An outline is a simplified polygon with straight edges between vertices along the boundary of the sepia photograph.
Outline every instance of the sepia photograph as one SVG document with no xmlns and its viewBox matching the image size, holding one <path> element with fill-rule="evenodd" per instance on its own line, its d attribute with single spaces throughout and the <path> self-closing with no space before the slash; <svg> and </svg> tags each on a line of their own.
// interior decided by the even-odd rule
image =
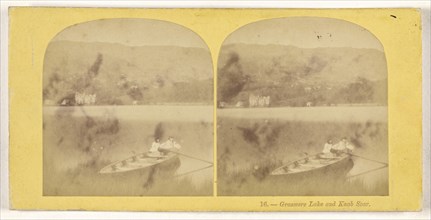
<svg viewBox="0 0 431 220">
<path fill-rule="evenodd" d="M 72 25 L 61 31 L 50 41 L 45 53 L 43 71 L 43 196 L 198 196 L 213 195 L 213 66 L 209 49 L 203 40 L 195 33 L 189 29 L 174 23 L 159 20 L 118 18 L 97 20 Z"/>
<path fill-rule="evenodd" d="M 224 41 L 220 51 L 217 69 L 217 190 L 219 196 L 385 196 L 389 195 L 388 170 L 388 135 L 387 90 L 388 78 L 385 52 L 381 43 L 371 32 L 356 24 L 338 19 L 318 17 L 293 17 L 268 19 L 245 25 L 231 33 Z"/>
<path fill-rule="evenodd" d="M 26 5 L 3 7 L 2 34 L 6 40 L 2 52 L 2 103 L 6 104 L 2 110 L 4 125 L 2 129 L 2 209 L 29 219 L 38 211 L 47 216 L 57 217 L 69 212 L 82 217 L 118 218 L 122 212 L 131 218 L 181 218 L 209 216 L 219 213 L 245 218 L 261 216 L 311 218 L 315 217 L 352 216 L 352 212 L 364 212 L 368 216 L 383 212 L 409 212 L 419 218 L 429 207 L 429 177 L 429 140 L 427 118 L 429 114 L 429 72 L 425 71 L 428 47 L 429 15 L 424 7 L 391 8 L 373 4 L 366 8 L 310 5 L 304 8 L 279 5 L 270 8 L 263 2 L 250 4 L 235 4 L 230 7 L 204 7 L 180 4 L 170 7 L 129 5 L 107 7 L 70 5 L 50 7 Z"/>
</svg>

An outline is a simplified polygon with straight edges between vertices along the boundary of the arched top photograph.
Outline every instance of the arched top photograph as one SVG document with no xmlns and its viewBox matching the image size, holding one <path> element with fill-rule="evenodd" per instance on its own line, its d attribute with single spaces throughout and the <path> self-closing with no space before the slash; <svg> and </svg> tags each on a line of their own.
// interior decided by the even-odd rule
<svg viewBox="0 0 431 220">
<path fill-rule="evenodd" d="M 357 24 L 333 18 L 313 17 L 292 17 L 269 19 L 247 24 L 232 32 L 224 41 L 219 54 L 217 80 L 218 174 L 218 194 L 228 196 L 321 196 L 388 195 L 388 163 L 387 64 L 383 45 L 372 33 Z"/>
<path fill-rule="evenodd" d="M 241 106 L 258 107 L 272 107 L 287 106 L 294 107 L 309 106 L 354 105 L 387 105 L 387 67 L 383 44 L 371 32 L 357 24 L 338 19 L 318 17 L 293 17 L 289 18 L 278 18 L 259 21 L 242 26 L 230 34 L 223 43 L 219 57 L 218 66 L 218 107 L 236 107 Z"/>
<path fill-rule="evenodd" d="M 205 89 L 212 86 L 213 77 L 211 56 L 208 48 L 204 41 L 193 31 L 180 25 L 166 21 L 147 19 L 115 18 L 90 21 L 69 26 L 57 34 L 51 41 L 46 49 L 43 74 L 43 96 L 45 105 L 61 105 L 65 106 L 78 105 L 156 105 L 189 103 L 198 104 L 212 104 L 212 89 Z"/>
<path fill-rule="evenodd" d="M 212 129 L 214 105 L 213 96 L 213 66 L 210 52 L 204 41 L 190 29 L 171 22 L 148 19 L 115 18 L 90 21 L 69 26 L 60 32 L 50 41 L 45 54 L 43 73 L 43 145 L 44 166 L 43 193 L 48 196 L 162 196 L 199 196 L 212 194 L 213 164 L 213 142 Z"/>
</svg>

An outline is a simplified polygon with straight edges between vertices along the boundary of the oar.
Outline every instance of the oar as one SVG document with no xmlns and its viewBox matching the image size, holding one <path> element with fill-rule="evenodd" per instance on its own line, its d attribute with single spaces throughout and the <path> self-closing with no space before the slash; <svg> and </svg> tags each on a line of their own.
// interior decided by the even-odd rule
<svg viewBox="0 0 431 220">
<path fill-rule="evenodd" d="M 353 156 L 366 160 L 381 164 L 383 165 L 383 166 L 366 171 L 358 174 L 354 174 L 356 175 L 346 177 L 347 179 L 350 178 L 356 177 L 362 175 L 375 171 L 388 167 L 388 163 L 383 162 L 372 159 L 367 158 L 363 156 L 358 155 L 350 153 L 347 153 L 352 156 Z"/>
<path fill-rule="evenodd" d="M 169 150 L 165 150 L 169 152 L 170 152 L 187 157 L 193 159 L 204 162 L 209 164 L 211 164 L 205 167 L 190 171 L 186 172 L 187 173 L 179 174 L 175 175 L 174 177 L 178 177 L 183 176 L 196 172 L 209 168 L 213 166 L 213 162 L 205 160 L 189 155 L 185 154 L 175 151 Z"/>
<path fill-rule="evenodd" d="M 356 177 L 362 175 L 375 171 L 382 169 L 387 167 L 387 165 L 384 165 L 384 166 L 373 169 L 357 174 L 350 176 L 345 177 L 347 178 L 347 179 Z"/>
<path fill-rule="evenodd" d="M 362 159 L 371 161 L 377 163 L 383 164 L 387 166 L 388 166 L 388 163 L 383 162 L 371 159 L 358 155 L 350 153 L 348 153 L 349 155 L 357 157 Z"/>
<path fill-rule="evenodd" d="M 210 168 L 214 165 L 211 165 L 198 169 L 190 171 L 180 174 L 175 175 L 174 177 L 179 177 L 183 176 L 196 172 L 209 168 Z"/>
<path fill-rule="evenodd" d="M 174 153 L 180 155 L 193 159 L 197 160 L 213 165 L 213 162 L 205 160 L 192 156 L 186 154 L 180 153 L 176 151 L 168 150 L 166 150 L 166 151 Z"/>
</svg>

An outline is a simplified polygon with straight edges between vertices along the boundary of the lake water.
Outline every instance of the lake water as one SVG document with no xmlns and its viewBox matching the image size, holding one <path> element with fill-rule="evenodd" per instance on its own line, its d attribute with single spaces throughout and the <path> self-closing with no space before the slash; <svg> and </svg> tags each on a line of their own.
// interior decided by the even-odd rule
<svg viewBox="0 0 431 220">
<path fill-rule="evenodd" d="M 61 195 L 62 182 L 58 183 L 57 173 L 65 173 L 96 158 L 103 165 L 129 157 L 134 154 L 148 151 L 157 131 L 163 142 L 171 135 L 182 146 L 181 153 L 212 162 L 214 149 L 213 136 L 213 123 L 214 111 L 213 106 L 164 106 L 76 106 L 64 107 L 44 106 L 44 131 L 43 135 L 44 157 L 44 181 L 55 186 Z M 327 137 L 331 136 L 338 140 L 341 136 L 355 137 L 363 146 L 357 148 L 356 153 L 367 157 L 386 162 L 388 149 L 387 136 L 387 107 L 336 106 L 338 107 L 263 108 L 217 109 L 218 121 L 218 151 L 219 156 L 229 147 L 231 163 L 235 164 L 232 169 L 252 166 L 261 159 L 270 156 L 280 160 L 293 160 L 303 157 L 302 152 L 319 153 Z M 186 176 L 196 187 L 213 180 L 213 167 Z M 190 158 L 181 157 L 181 165 L 176 173 L 181 174 L 207 166 L 207 164 Z M 354 175 L 377 165 L 372 163 L 358 160 L 350 173 Z M 372 185 L 374 181 L 387 177 L 387 169 L 361 177 Z M 244 129 L 256 129 L 258 144 L 252 143 L 244 138 Z M 64 182 L 71 183 L 75 189 L 84 189 L 86 185 L 75 181 L 72 177 L 65 177 Z M 94 187 L 104 189 L 112 186 L 108 181 L 105 185 Z M 112 194 L 119 194 L 114 188 Z M 96 171 L 93 175 L 98 175 Z"/>
<path fill-rule="evenodd" d="M 217 116 L 220 117 L 243 118 L 254 119 L 278 119 L 283 120 L 311 122 L 316 121 L 341 122 L 362 122 L 366 121 L 387 122 L 387 112 L 388 110 L 386 106 L 333 106 L 329 107 L 286 107 L 264 108 L 239 108 L 217 109 Z"/>
<path fill-rule="evenodd" d="M 46 180 L 55 179 L 55 176 L 49 177 L 51 169 L 53 174 L 58 172 L 63 173 L 94 160 L 100 161 L 100 166 L 106 165 L 110 162 L 121 160 L 137 153 L 147 152 L 157 133 L 163 143 L 170 135 L 182 146 L 181 153 L 211 162 L 213 161 L 213 106 L 169 106 L 163 105 L 161 106 L 76 106 L 60 107 L 48 106 L 44 107 L 44 137 L 43 141 L 44 151 L 44 166 L 51 168 L 45 170 Z M 186 157 L 180 156 L 181 164 L 176 174 L 183 174 L 207 166 L 204 162 Z M 192 183 L 198 186 L 202 183 L 212 181 L 213 177 L 213 167 L 183 177 L 190 179 Z"/>
<path fill-rule="evenodd" d="M 69 106 L 65 107 L 53 106 L 44 106 L 44 115 L 53 115 L 61 111 L 66 112 L 70 112 L 72 117 L 81 117 L 86 115 L 92 117 L 103 117 L 109 114 L 113 114 L 122 120 L 138 120 L 161 121 L 169 121 L 206 122 L 213 122 L 213 106 L 190 106 L 168 105 L 155 105 L 151 106 L 143 105 L 131 105 L 129 106 Z"/>
<path fill-rule="evenodd" d="M 263 167 L 273 163 L 283 164 L 304 158 L 306 154 L 313 155 L 322 152 L 325 142 L 331 138 L 335 144 L 345 136 L 355 147 L 354 154 L 385 163 L 388 163 L 388 139 L 387 106 L 336 106 L 334 107 L 303 107 L 255 108 L 241 108 L 217 109 L 217 148 L 218 166 L 223 168 L 227 174 L 226 176 L 251 175 L 255 166 Z M 379 184 L 388 182 L 388 169 L 384 168 L 352 179 L 361 181 L 365 187 L 373 188 Z M 354 158 L 354 166 L 348 175 L 356 175 L 380 167 L 381 164 L 358 158 Z M 221 182 L 226 183 L 232 181 L 221 176 L 219 171 L 219 186 L 228 191 L 234 184 L 241 185 L 243 180 L 233 181 L 232 185 L 220 186 Z M 258 185 L 243 186 L 236 190 L 244 190 L 249 187 L 251 191 L 238 194 L 258 195 Z M 345 195 L 350 195 L 346 190 Z"/>
</svg>

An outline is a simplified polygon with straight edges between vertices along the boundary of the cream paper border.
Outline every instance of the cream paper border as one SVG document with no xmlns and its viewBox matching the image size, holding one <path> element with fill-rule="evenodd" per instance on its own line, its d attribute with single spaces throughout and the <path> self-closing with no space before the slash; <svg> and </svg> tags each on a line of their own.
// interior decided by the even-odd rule
<svg viewBox="0 0 431 220">
<path fill-rule="evenodd" d="M 123 210 L 162 211 L 352 211 L 383 211 L 420 210 L 422 194 L 422 119 L 421 29 L 420 12 L 415 9 L 143 9 L 61 8 L 28 8 L 10 8 L 9 81 L 10 123 L 10 187 L 11 207 L 15 209 L 72 210 Z M 264 19 L 300 16 L 326 17 L 346 20 L 364 27 L 378 38 L 384 47 L 388 68 L 389 171 L 389 196 L 322 196 L 238 197 L 217 196 L 216 167 L 214 169 L 214 195 L 205 197 L 54 197 L 42 196 L 42 74 L 44 54 L 48 44 L 54 36 L 68 26 L 92 20 L 112 18 L 143 18 L 163 20 L 182 25 L 192 30 L 206 42 L 212 54 L 215 75 L 217 68 L 217 59 L 221 44 L 228 35 L 243 25 Z M 368 202 L 370 206 L 336 207 L 261 207 L 261 202 L 274 203 L 286 202 L 290 203 L 315 201 L 326 202 L 341 201 Z M 216 133 L 216 109 L 214 104 L 214 129 Z M 216 74 L 213 82 L 216 90 Z M 217 141 L 215 133 L 214 141 L 216 147 Z M 214 154 L 215 161 L 217 153 L 215 147 Z"/>
</svg>

